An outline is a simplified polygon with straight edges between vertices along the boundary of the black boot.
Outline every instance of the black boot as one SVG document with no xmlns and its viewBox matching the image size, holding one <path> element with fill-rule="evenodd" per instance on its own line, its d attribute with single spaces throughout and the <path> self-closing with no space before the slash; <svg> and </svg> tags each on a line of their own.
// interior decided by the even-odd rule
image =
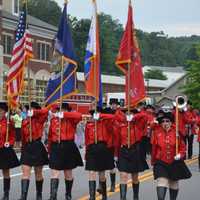
<svg viewBox="0 0 200 200">
<path fill-rule="evenodd" d="M 27 200 L 27 197 L 29 185 L 29 179 L 22 179 L 21 182 L 21 196 L 20 200 Z"/>
<path fill-rule="evenodd" d="M 10 178 L 4 178 L 3 181 L 4 187 L 3 185 L 4 189 L 4 195 L 2 199 L 3 200 L 9 200 L 9 196 L 10 184 Z"/>
<path fill-rule="evenodd" d="M 157 194 L 158 200 L 164 200 L 166 195 L 167 188 L 165 187 L 157 187 Z"/>
<path fill-rule="evenodd" d="M 127 184 L 120 184 L 120 200 L 126 200 L 127 186 Z"/>
<path fill-rule="evenodd" d="M 101 181 L 102 191 L 102 200 L 107 200 L 107 192 L 106 181 L 102 182 Z"/>
<path fill-rule="evenodd" d="M 110 192 L 115 192 L 115 188 L 116 174 L 114 173 L 110 173 L 110 177 L 111 183 Z"/>
<path fill-rule="evenodd" d="M 176 200 L 177 199 L 178 191 L 179 190 L 169 189 L 170 199 L 171 200 Z"/>
<path fill-rule="evenodd" d="M 42 192 L 43 184 L 43 180 L 39 180 L 41 181 L 36 181 L 36 200 L 42 200 Z"/>
<path fill-rule="evenodd" d="M 65 193 L 66 197 L 66 200 L 71 200 L 72 198 L 71 192 L 72 190 L 73 180 L 65 180 L 66 190 L 66 195 Z"/>
<path fill-rule="evenodd" d="M 97 189 L 97 192 L 100 194 L 102 194 L 102 187 L 100 179 L 99 181 L 99 185 Z"/>
<path fill-rule="evenodd" d="M 50 186 L 50 199 L 48 200 L 57 200 L 57 192 L 59 183 L 59 179 L 58 179 L 54 178 L 56 179 L 51 179 Z"/>
<path fill-rule="evenodd" d="M 96 198 L 96 181 L 89 181 L 89 194 L 90 196 L 89 200 L 95 200 Z"/>
<path fill-rule="evenodd" d="M 133 182 L 132 186 L 133 190 L 133 200 L 139 200 L 139 182 L 138 184 L 134 184 Z"/>
</svg>

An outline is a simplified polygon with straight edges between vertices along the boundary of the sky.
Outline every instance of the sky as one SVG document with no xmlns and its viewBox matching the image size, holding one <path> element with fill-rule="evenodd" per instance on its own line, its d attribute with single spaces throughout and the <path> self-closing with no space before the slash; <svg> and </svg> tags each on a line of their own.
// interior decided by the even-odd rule
<svg viewBox="0 0 200 200">
<path fill-rule="evenodd" d="M 134 23 L 136 28 L 147 32 L 164 31 L 165 34 L 169 36 L 183 36 L 200 35 L 200 11 L 199 13 L 200 5 L 200 0 L 132 0 L 132 3 L 134 11 Z M 129 0 L 96 0 L 97 4 L 98 12 L 103 12 L 110 15 L 115 19 L 117 19 L 125 26 L 127 19 L 128 4 Z M 77 17 L 78 19 L 85 18 L 91 18 L 92 8 L 91 0 L 69 0 L 68 9 L 68 13 L 73 16 Z M 55 0 L 62 8 L 64 0 Z"/>
</svg>

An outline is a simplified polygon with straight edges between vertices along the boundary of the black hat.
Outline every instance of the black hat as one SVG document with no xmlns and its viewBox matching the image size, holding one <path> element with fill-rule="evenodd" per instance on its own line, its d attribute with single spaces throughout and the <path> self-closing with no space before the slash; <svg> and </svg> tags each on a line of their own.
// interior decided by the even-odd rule
<svg viewBox="0 0 200 200">
<path fill-rule="evenodd" d="M 155 107 L 153 105 L 147 104 L 149 105 L 146 105 L 145 109 L 150 109 L 155 110 Z"/>
<path fill-rule="evenodd" d="M 109 103 L 110 105 L 115 104 L 119 105 L 119 102 L 117 98 L 114 98 L 110 99 Z"/>
<path fill-rule="evenodd" d="M 33 101 L 32 103 L 31 101 L 31 105 L 30 103 L 31 108 L 36 109 L 41 109 L 41 107 L 38 103 Z"/>
<path fill-rule="evenodd" d="M 62 105 L 62 109 L 66 110 L 70 112 L 72 109 L 67 102 L 63 102 Z"/>
<path fill-rule="evenodd" d="M 107 107 L 103 109 L 102 112 L 102 113 L 109 114 L 114 114 L 116 112 L 109 107 Z"/>
<path fill-rule="evenodd" d="M 163 112 L 159 117 L 158 115 L 157 121 L 160 123 L 162 123 L 163 118 L 164 119 L 168 119 L 172 122 L 174 122 L 174 117 L 172 113 L 173 112 Z"/>
<path fill-rule="evenodd" d="M 0 109 L 4 110 L 6 113 L 8 111 L 8 107 L 6 102 L 0 102 Z"/>
</svg>

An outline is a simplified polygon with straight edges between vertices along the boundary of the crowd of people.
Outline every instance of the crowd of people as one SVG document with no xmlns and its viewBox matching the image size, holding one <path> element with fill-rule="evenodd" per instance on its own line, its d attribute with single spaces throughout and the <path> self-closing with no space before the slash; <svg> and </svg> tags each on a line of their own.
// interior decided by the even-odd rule
<svg viewBox="0 0 200 200">
<path fill-rule="evenodd" d="M 22 172 L 21 187 L 21 196 L 18 200 L 26 200 L 28 194 L 31 171 L 33 167 L 35 174 L 36 196 L 36 200 L 42 200 L 43 184 L 44 180 L 42 170 L 44 165 L 48 165 L 51 171 L 50 184 L 50 193 L 49 200 L 56 200 L 59 183 L 59 174 L 63 170 L 65 181 L 65 200 L 72 200 L 72 190 L 74 178 L 79 178 L 73 176 L 73 169 L 84 166 L 80 152 L 80 148 L 85 148 L 85 168 L 88 172 L 89 200 L 96 200 L 96 190 L 102 195 L 102 200 L 107 200 L 107 186 L 105 172 L 109 170 L 111 184 L 110 191 L 115 192 L 116 173 L 119 172 L 120 182 L 120 200 L 126 200 L 127 186 L 129 175 L 131 176 L 133 193 L 133 200 L 139 200 L 139 173 L 144 171 L 150 168 L 148 160 L 150 158 L 153 169 L 154 178 L 157 183 L 156 189 L 158 200 L 164 200 L 166 195 L 167 189 L 169 189 L 170 200 L 176 200 L 179 189 L 179 180 L 184 179 L 190 179 L 191 173 L 185 164 L 184 160 L 193 158 L 193 145 L 194 135 L 197 135 L 197 140 L 200 148 L 200 114 L 198 109 L 193 109 L 189 100 L 185 109 L 178 109 L 164 110 L 150 105 L 146 105 L 139 103 L 136 107 L 128 109 L 120 107 L 118 101 L 111 101 L 109 107 L 102 109 L 98 107 L 93 109 L 87 114 L 82 114 L 72 110 L 67 103 L 62 103 L 61 109 L 59 104 L 55 103 L 48 108 L 41 108 L 39 104 L 35 102 L 31 102 L 30 106 L 15 110 L 15 112 L 9 114 L 6 102 L 0 102 L 0 169 L 2 170 L 4 195 L 2 200 L 9 200 L 10 182 L 10 169 L 21 165 Z M 21 156 L 19 161 L 17 157 L 15 149 L 21 149 Z M 98 175 L 99 182 L 98 187 L 96 181 Z M 200 168 L 200 151 L 199 153 L 199 170 Z"/>
</svg>

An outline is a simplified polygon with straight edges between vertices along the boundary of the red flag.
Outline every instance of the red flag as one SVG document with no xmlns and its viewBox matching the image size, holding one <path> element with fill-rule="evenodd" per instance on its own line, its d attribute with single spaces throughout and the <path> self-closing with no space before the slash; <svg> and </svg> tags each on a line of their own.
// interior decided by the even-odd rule
<svg viewBox="0 0 200 200">
<path fill-rule="evenodd" d="M 116 64 L 125 75 L 126 79 L 125 91 L 126 95 L 126 106 L 128 102 L 128 98 L 130 97 L 130 106 L 134 106 L 139 102 L 145 98 L 146 94 L 145 89 L 144 80 L 140 55 L 140 50 L 137 41 L 134 28 L 133 19 L 133 14 L 131 2 L 130 0 L 129 3 L 128 18 L 124 34 L 123 35 L 120 45 L 119 52 L 116 60 Z M 130 90 L 128 92 L 128 65 L 130 65 L 130 84 L 129 88 Z"/>
</svg>

